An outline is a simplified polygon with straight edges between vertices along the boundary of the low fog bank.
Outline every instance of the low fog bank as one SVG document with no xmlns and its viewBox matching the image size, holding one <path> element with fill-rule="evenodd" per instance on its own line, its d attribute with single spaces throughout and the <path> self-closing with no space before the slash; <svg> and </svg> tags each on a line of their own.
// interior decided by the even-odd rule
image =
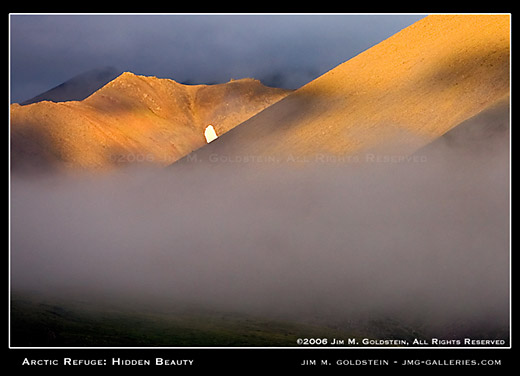
<svg viewBox="0 0 520 376">
<path fill-rule="evenodd" d="M 222 163 L 218 166 L 193 165 L 191 169 L 154 171 L 134 170 L 103 177 L 30 179 L 13 176 L 11 192 L 11 278 L 13 291 L 33 290 L 52 295 L 69 294 L 79 299 L 99 295 L 156 302 L 162 306 L 190 303 L 225 310 L 301 320 L 321 320 L 325 323 L 359 320 L 369 317 L 386 317 L 440 330 L 455 322 L 476 323 L 481 327 L 507 329 L 509 313 L 509 152 L 502 146 L 491 154 L 431 153 L 409 161 L 381 157 L 364 163 L 303 163 L 256 167 Z"/>
</svg>

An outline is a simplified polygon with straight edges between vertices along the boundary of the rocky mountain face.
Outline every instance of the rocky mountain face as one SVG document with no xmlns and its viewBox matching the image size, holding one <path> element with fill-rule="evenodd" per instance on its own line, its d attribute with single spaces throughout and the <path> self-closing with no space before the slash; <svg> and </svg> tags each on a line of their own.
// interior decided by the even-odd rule
<svg viewBox="0 0 520 376">
<path fill-rule="evenodd" d="M 211 124 L 219 136 L 285 96 L 289 91 L 265 86 L 255 79 L 243 79 L 215 85 L 182 85 L 172 80 L 141 76 L 125 72 L 82 101 L 53 102 L 43 101 L 27 105 L 11 104 L 11 159 L 13 171 L 35 169 L 40 170 L 69 168 L 94 170 L 107 169 L 138 163 L 165 165 L 173 162 L 205 144 L 204 129 Z"/>
</svg>

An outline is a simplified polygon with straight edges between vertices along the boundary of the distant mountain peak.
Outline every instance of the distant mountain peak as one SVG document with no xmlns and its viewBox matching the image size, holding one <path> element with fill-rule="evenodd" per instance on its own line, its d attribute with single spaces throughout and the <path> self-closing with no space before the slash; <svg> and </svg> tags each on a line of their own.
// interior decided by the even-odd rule
<svg viewBox="0 0 520 376">
<path fill-rule="evenodd" d="M 43 101 L 61 102 L 70 101 L 78 101 L 86 98 L 109 82 L 113 80 L 121 74 L 121 70 L 116 69 L 118 68 L 108 66 L 93 69 L 79 74 L 59 85 L 49 90 L 19 104 L 25 105 Z"/>
</svg>

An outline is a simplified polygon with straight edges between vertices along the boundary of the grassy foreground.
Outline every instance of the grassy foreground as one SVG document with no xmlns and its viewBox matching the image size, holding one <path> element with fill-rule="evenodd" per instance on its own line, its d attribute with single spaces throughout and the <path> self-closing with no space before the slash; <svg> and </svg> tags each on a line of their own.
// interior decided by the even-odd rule
<svg viewBox="0 0 520 376">
<path fill-rule="evenodd" d="M 348 334 L 331 328 L 273 320 L 242 314 L 226 313 L 193 308 L 181 308 L 168 311 L 115 305 L 55 299 L 13 294 L 11 302 L 11 346 L 18 347 L 197 347 L 234 347 L 251 346 L 258 347 L 297 346 L 296 339 L 301 338 L 340 338 Z"/>
<path fill-rule="evenodd" d="M 372 318 L 362 322 L 328 324 L 323 320 L 299 322 L 250 314 L 224 311 L 192 306 L 159 307 L 151 304 L 123 301 L 112 301 L 104 299 L 54 298 L 30 293 L 11 293 L 10 342 L 11 347 L 299 347 L 297 340 L 301 338 L 327 339 L 327 345 L 332 345 L 333 339 L 342 339 L 346 342 L 341 346 L 363 346 L 363 339 L 395 339 L 409 341 L 405 346 L 415 346 L 414 341 L 423 341 L 422 345 L 427 345 L 432 337 L 447 338 L 505 339 L 504 345 L 508 345 L 508 331 L 506 327 L 486 328 L 469 322 L 455 323 L 443 329 L 443 333 L 434 334 L 424 324 L 408 323 L 388 317 Z M 349 339 L 359 343 L 346 343 Z"/>
</svg>

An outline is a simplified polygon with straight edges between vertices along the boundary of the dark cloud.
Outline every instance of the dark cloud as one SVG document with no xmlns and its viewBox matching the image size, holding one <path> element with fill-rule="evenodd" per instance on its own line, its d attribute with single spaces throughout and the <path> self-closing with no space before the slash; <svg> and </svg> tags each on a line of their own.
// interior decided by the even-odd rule
<svg viewBox="0 0 520 376">
<path fill-rule="evenodd" d="M 226 82 L 231 78 L 254 77 L 273 85 L 295 89 L 423 17 L 410 15 L 164 15 L 10 15 L 11 81 L 11 102 L 22 101 L 41 93 L 87 70 L 109 65 L 139 74 L 170 78 L 183 82 L 189 81 L 193 83 Z"/>
</svg>

